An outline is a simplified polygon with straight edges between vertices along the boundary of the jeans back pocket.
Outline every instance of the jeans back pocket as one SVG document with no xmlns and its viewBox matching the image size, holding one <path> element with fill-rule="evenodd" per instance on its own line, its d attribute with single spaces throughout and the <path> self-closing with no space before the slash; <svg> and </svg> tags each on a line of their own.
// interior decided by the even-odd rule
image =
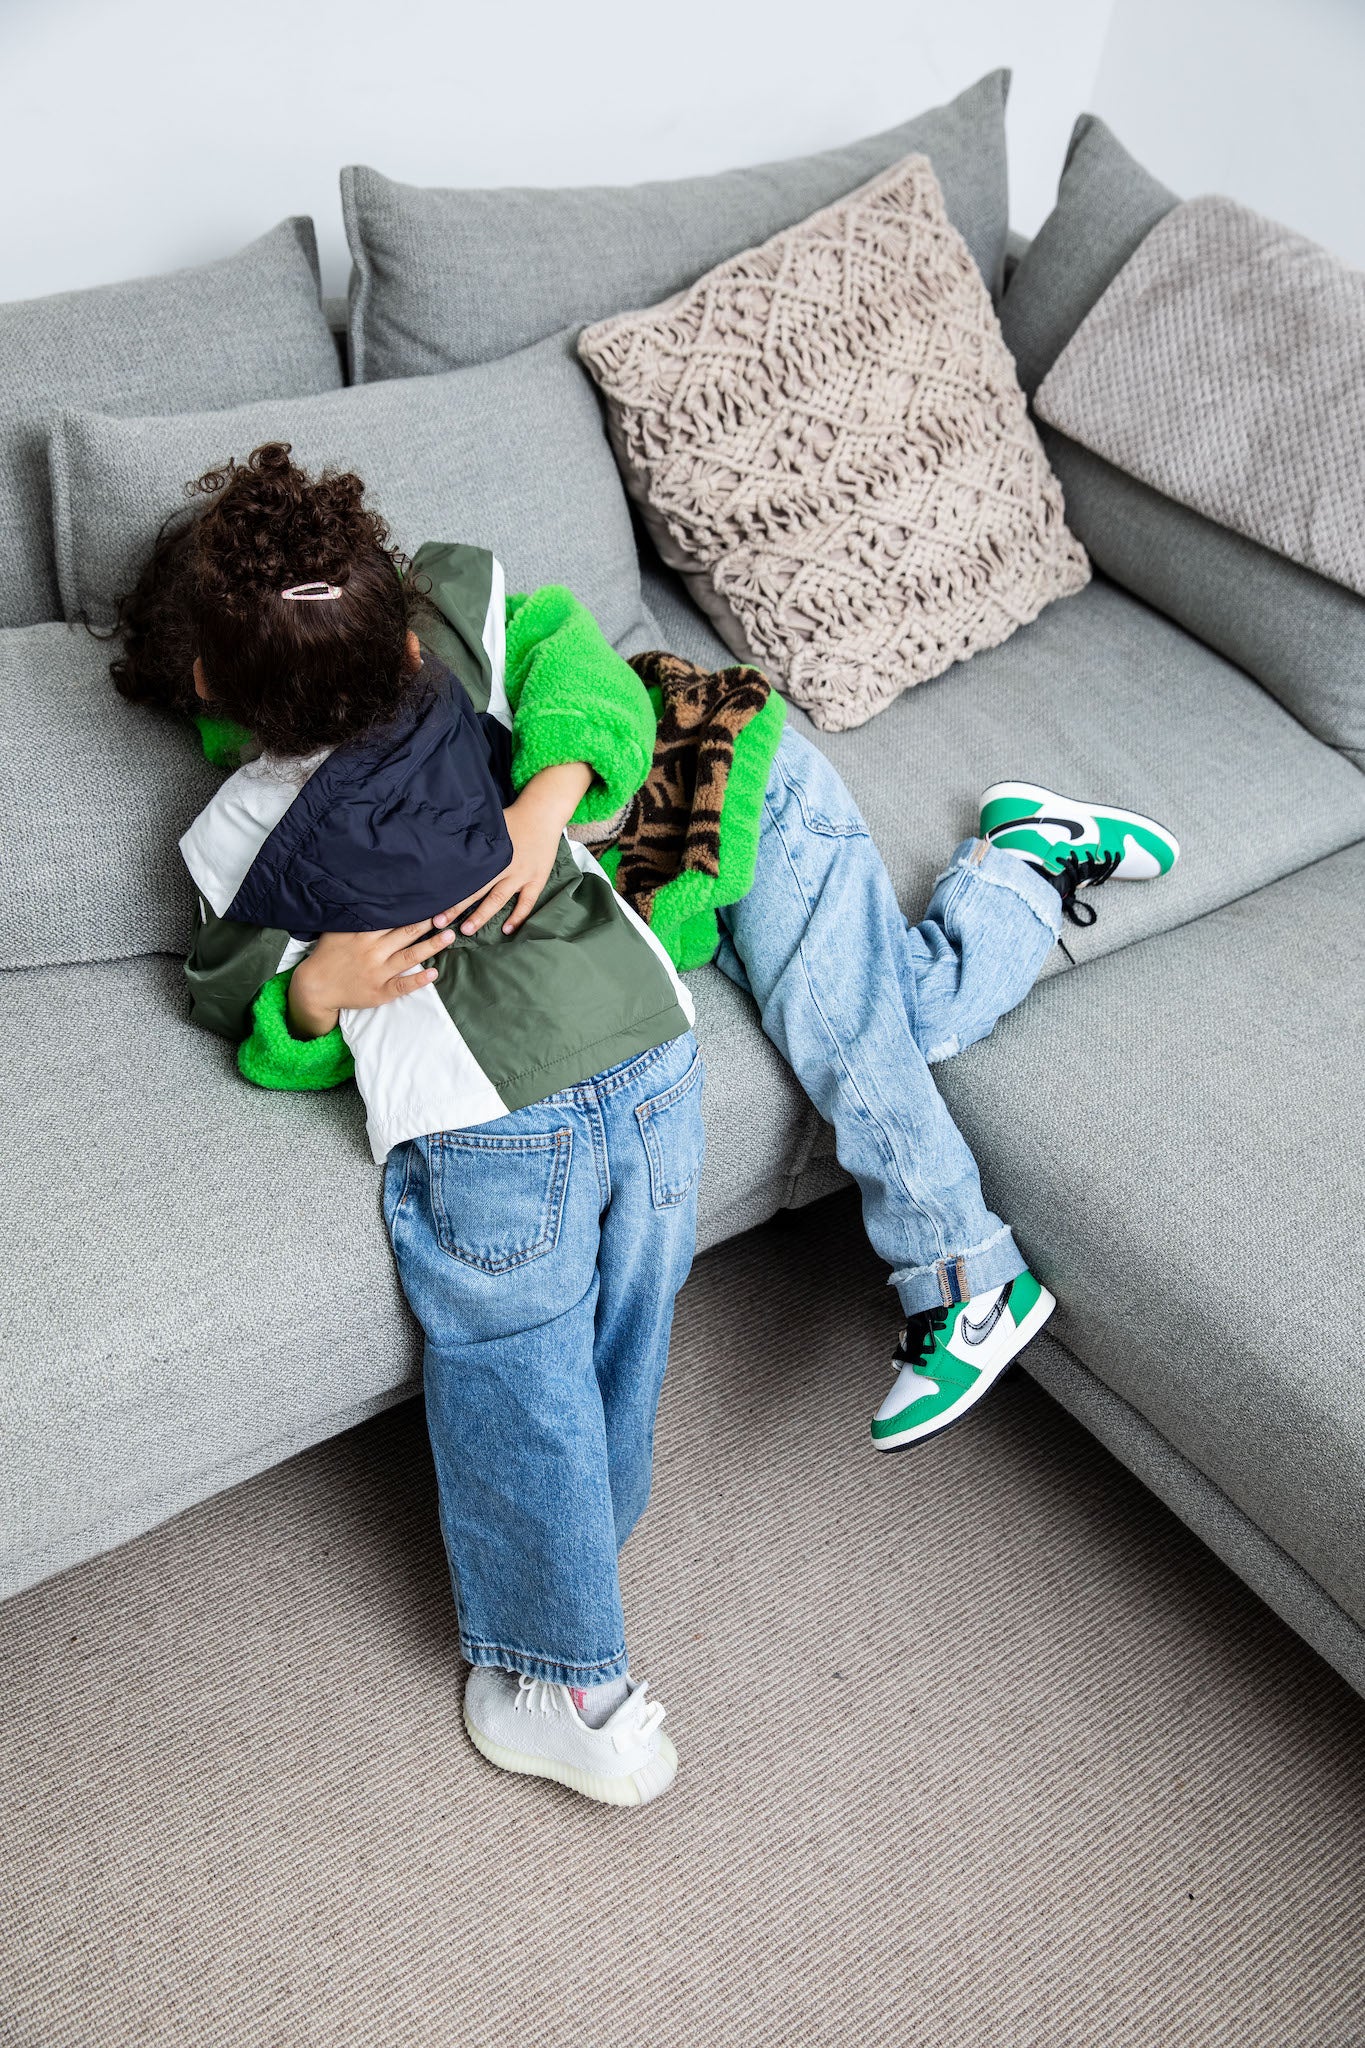
<svg viewBox="0 0 1365 2048">
<path fill-rule="evenodd" d="M 700 1175 L 705 1153 L 705 1137 L 701 1109 L 704 1062 L 700 1050 L 682 1078 L 662 1094 L 636 1106 L 635 1114 L 648 1159 L 653 1207 L 664 1208 L 680 1205 L 693 1193 Z"/>
<path fill-rule="evenodd" d="M 439 1244 L 455 1259 L 488 1273 L 504 1273 L 549 1253 L 558 1242 L 572 1153 L 572 1131 L 567 1127 L 557 1131 L 519 1135 L 443 1132 L 428 1140 L 433 1224 Z"/>
</svg>

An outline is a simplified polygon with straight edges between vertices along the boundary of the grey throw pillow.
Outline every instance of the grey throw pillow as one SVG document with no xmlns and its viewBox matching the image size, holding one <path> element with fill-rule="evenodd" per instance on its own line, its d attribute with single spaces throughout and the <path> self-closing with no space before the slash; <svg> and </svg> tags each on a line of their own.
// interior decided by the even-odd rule
<svg viewBox="0 0 1365 2048">
<path fill-rule="evenodd" d="M 1073 128 L 1055 206 L 1015 267 L 999 311 L 1003 336 L 1015 359 L 1020 381 L 1030 398 L 1085 317 L 1150 230 L 1178 203 L 1177 196 L 1144 170 L 1096 116 L 1083 114 Z"/>
<path fill-rule="evenodd" d="M 930 157 L 949 213 L 993 294 L 1001 286 L 1008 216 L 1004 114 L 1010 74 L 997 70 L 951 101 L 881 134 L 817 155 L 702 177 L 616 188 L 470 190 L 421 188 L 396 182 L 367 167 L 348 167 L 341 174 L 343 208 L 353 261 L 350 312 L 351 375 L 357 383 L 422 374 L 498 358 L 554 332 L 652 303 L 694 282 L 715 264 L 797 223 L 912 152 Z"/>
<path fill-rule="evenodd" d="M 363 477 L 370 502 L 388 519 L 397 543 L 411 553 L 426 540 L 465 540 L 489 547 L 503 563 L 512 590 L 564 582 L 592 609 L 613 641 L 637 625 L 642 607 L 630 514 L 591 385 L 573 356 L 571 338 L 560 335 L 496 364 L 310 397 L 165 418 L 121 419 L 86 413 L 64 413 L 54 427 L 50 450 L 59 575 L 66 616 L 108 622 L 118 594 L 129 589 L 166 514 L 183 501 L 185 483 L 207 468 L 269 440 L 286 440 L 304 466 L 349 468 Z"/>
<path fill-rule="evenodd" d="M 121 414 L 171 412 L 328 390 L 342 383 L 337 347 L 320 306 L 315 238 L 311 220 L 288 219 L 233 256 L 197 268 L 87 290 L 0 305 L 0 627 L 60 617 L 52 550 L 46 446 L 49 423 L 56 412 L 69 406 Z"/>
<path fill-rule="evenodd" d="M 202 758 L 193 728 L 122 702 L 107 673 L 113 646 L 61 623 L 0 630 L 0 804 L 6 823 L 0 839 L 0 969 L 184 951 L 191 931 L 193 891 L 176 842 L 222 779 Z"/>
<path fill-rule="evenodd" d="M 1247 670 L 1311 731 L 1365 767 L 1365 599 L 1166 498 L 1045 425 L 1042 441 L 1064 492 L 1067 522 L 1100 570 Z M 1083 114 L 1073 133 L 1055 208 L 1021 258 L 1000 306 L 1001 327 L 1025 389 L 1033 394 L 1092 308 L 1149 233 L 1178 203 L 1177 197 L 1141 167 L 1097 117 Z"/>
</svg>

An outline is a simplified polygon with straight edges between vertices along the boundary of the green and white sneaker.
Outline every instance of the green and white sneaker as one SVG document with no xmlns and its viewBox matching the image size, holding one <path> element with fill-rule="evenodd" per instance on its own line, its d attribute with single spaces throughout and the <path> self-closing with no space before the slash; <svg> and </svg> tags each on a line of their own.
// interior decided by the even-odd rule
<svg viewBox="0 0 1365 2048">
<path fill-rule="evenodd" d="M 1023 782 L 1000 782 L 986 789 L 981 800 L 979 834 L 992 846 L 1021 857 L 1054 882 L 1074 923 L 1094 922 L 1074 915 L 1073 899 L 1077 889 L 1113 880 L 1134 881 L 1154 880 L 1168 873 L 1180 855 L 1178 841 L 1168 829 L 1142 814 L 1068 798 L 1039 785 Z"/>
<path fill-rule="evenodd" d="M 898 1449 L 945 1429 L 975 1406 L 989 1391 L 1054 1310 L 1055 1298 L 1027 1271 L 999 1288 L 952 1307 L 926 1311 L 908 1320 L 893 1360 L 897 1370 L 896 1383 L 870 1423 L 873 1448 L 883 1451 Z"/>
</svg>

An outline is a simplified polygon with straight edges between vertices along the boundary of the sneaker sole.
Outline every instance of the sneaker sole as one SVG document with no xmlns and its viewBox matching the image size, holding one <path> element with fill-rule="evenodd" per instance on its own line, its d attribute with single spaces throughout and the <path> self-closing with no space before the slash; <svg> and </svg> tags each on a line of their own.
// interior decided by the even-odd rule
<svg viewBox="0 0 1365 2048">
<path fill-rule="evenodd" d="M 1038 1298 L 1016 1330 L 1017 1341 L 1007 1355 L 984 1373 L 957 1401 L 929 1422 L 912 1426 L 891 1436 L 870 1439 L 873 1448 L 880 1452 L 901 1450 L 941 1432 L 966 1416 L 992 1389 L 1017 1360 L 1021 1352 L 1044 1325 L 1056 1307 L 1055 1298 L 1043 1287 Z"/>
<path fill-rule="evenodd" d="M 983 812 L 990 802 L 1000 799 L 1042 800 L 1064 804 L 1075 801 L 1041 785 L 1013 782 L 1003 782 L 989 787 L 981 797 L 980 808 Z M 1122 823 L 1143 827 L 1158 833 L 1171 850 L 1173 866 L 1180 856 L 1179 842 L 1173 832 L 1149 815 L 1134 813 L 1104 804 L 1091 807 Z M 1028 824 L 1027 818 L 1011 822 L 1015 825 Z M 1124 880 L 1123 875 L 1114 875 L 1113 880 Z"/>
<path fill-rule="evenodd" d="M 475 1748 L 493 1765 L 508 1772 L 552 1780 L 581 1795 L 596 1801 L 622 1807 L 640 1806 L 661 1795 L 672 1785 L 678 1769 L 677 1753 L 669 1737 L 660 1731 L 658 1754 L 653 1764 L 617 1777 L 606 1777 L 555 1759 L 514 1751 L 494 1741 L 479 1729 L 465 1713 L 464 1727 Z"/>
</svg>

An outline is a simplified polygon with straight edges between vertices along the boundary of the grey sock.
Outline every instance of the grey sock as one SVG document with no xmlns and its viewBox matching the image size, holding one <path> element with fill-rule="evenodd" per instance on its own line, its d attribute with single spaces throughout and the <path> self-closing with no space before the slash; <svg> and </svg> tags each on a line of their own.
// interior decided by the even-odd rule
<svg viewBox="0 0 1365 2048">
<path fill-rule="evenodd" d="M 628 1695 L 628 1678 L 623 1674 L 600 1685 L 585 1687 L 568 1687 L 569 1693 L 582 1720 L 591 1728 L 600 1728 Z"/>
</svg>

